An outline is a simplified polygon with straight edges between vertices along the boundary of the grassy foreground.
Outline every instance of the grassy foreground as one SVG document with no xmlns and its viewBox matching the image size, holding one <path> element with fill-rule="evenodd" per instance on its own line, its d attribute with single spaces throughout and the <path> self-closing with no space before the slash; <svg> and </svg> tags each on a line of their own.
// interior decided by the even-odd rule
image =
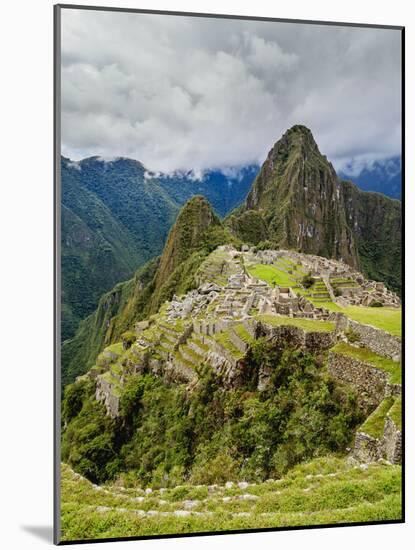
<svg viewBox="0 0 415 550">
<path fill-rule="evenodd" d="M 284 478 L 256 484 L 241 483 L 229 483 L 225 485 L 183 485 L 173 488 L 156 490 L 115 486 L 96 486 L 74 472 L 66 464 L 62 465 L 62 540 L 73 540 L 129 536 L 134 536 L 245 529 L 394 520 L 401 519 L 401 467 L 382 463 L 366 465 L 352 465 L 345 459 L 333 457 L 324 457 L 293 468 Z"/>
</svg>

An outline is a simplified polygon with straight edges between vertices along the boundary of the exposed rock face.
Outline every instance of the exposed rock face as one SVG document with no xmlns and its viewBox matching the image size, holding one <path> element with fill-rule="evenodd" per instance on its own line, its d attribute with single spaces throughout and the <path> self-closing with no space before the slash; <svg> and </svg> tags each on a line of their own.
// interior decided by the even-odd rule
<svg viewBox="0 0 415 550">
<path fill-rule="evenodd" d="M 255 244 L 268 238 L 280 247 L 294 248 L 304 252 L 335 259 L 341 259 L 352 267 L 358 268 L 372 278 L 383 281 L 395 291 L 399 291 L 401 286 L 400 268 L 401 258 L 401 203 L 379 194 L 360 191 L 353 183 L 340 181 L 331 163 L 320 152 L 309 129 L 298 125 L 288 130 L 270 151 L 258 175 L 244 204 L 228 220 L 229 227 L 242 238 Z"/>
</svg>

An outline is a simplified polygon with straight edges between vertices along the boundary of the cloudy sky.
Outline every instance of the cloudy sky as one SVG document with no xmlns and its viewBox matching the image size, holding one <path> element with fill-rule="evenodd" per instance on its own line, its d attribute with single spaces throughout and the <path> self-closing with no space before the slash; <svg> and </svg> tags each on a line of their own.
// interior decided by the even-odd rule
<svg viewBox="0 0 415 550">
<path fill-rule="evenodd" d="M 221 169 L 262 162 L 274 142 L 293 124 L 304 124 L 311 129 L 322 152 L 340 169 L 356 173 L 376 160 L 385 161 L 401 152 L 401 76 L 400 31 L 284 23 L 247 21 L 64 9 L 62 13 L 62 153 L 75 160 L 94 155 L 110 158 L 125 156 L 140 160 L 150 170 L 159 171 Z"/>
</svg>

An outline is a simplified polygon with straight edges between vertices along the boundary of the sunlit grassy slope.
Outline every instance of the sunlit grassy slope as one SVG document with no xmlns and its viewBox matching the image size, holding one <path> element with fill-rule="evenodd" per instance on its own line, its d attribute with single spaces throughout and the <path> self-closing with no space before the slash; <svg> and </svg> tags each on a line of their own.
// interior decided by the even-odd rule
<svg viewBox="0 0 415 550">
<path fill-rule="evenodd" d="M 297 283 L 294 277 L 290 274 L 272 265 L 257 264 L 249 267 L 248 272 L 253 276 L 265 281 L 272 286 L 275 284 L 279 286 L 284 286 L 288 287 L 296 285 Z"/>
<path fill-rule="evenodd" d="M 76 474 L 65 464 L 62 470 L 62 540 L 72 540 L 128 536 L 135 536 L 244 529 L 393 520 L 401 519 L 401 467 L 379 463 L 352 467 L 344 458 L 324 457 L 296 467 L 281 480 L 271 480 L 257 484 L 229 484 L 225 486 L 182 486 L 161 490 L 155 489 L 148 493 L 141 489 L 129 489 L 113 486 L 98 488 Z"/>
<path fill-rule="evenodd" d="M 385 308 L 387 307 L 378 308 L 359 306 L 347 306 L 344 310 L 347 316 L 354 320 L 362 323 L 371 325 L 386 331 L 396 336 L 401 337 L 401 321 L 402 313 L 401 308 Z"/>
</svg>

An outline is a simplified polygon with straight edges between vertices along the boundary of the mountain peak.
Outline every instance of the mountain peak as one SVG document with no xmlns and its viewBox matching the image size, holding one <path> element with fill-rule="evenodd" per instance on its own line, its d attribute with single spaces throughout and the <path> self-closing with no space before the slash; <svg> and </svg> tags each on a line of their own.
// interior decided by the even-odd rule
<svg viewBox="0 0 415 550">
<path fill-rule="evenodd" d="M 278 246 L 292 248 L 330 258 L 342 259 L 353 266 L 359 265 L 355 242 L 347 221 L 341 191 L 341 184 L 331 163 L 320 152 L 310 129 L 303 125 L 294 125 L 277 141 L 270 151 L 251 189 L 242 210 L 253 210 L 259 213 L 268 229 L 269 238 Z"/>
<path fill-rule="evenodd" d="M 275 156 L 276 153 L 283 151 L 292 155 L 296 151 L 301 151 L 301 154 L 305 155 L 309 151 L 313 151 L 320 154 L 317 144 L 310 129 L 303 125 L 294 125 L 286 131 L 280 139 L 274 145 L 269 154 Z"/>
<path fill-rule="evenodd" d="M 156 278 L 156 287 L 160 287 L 169 277 L 177 267 L 183 263 L 192 253 L 196 249 L 200 247 L 204 238 L 211 227 L 217 226 L 221 226 L 221 222 L 214 212 L 210 204 L 206 198 L 200 195 L 196 195 L 187 201 L 181 210 L 169 234 L 160 262 Z"/>
</svg>

